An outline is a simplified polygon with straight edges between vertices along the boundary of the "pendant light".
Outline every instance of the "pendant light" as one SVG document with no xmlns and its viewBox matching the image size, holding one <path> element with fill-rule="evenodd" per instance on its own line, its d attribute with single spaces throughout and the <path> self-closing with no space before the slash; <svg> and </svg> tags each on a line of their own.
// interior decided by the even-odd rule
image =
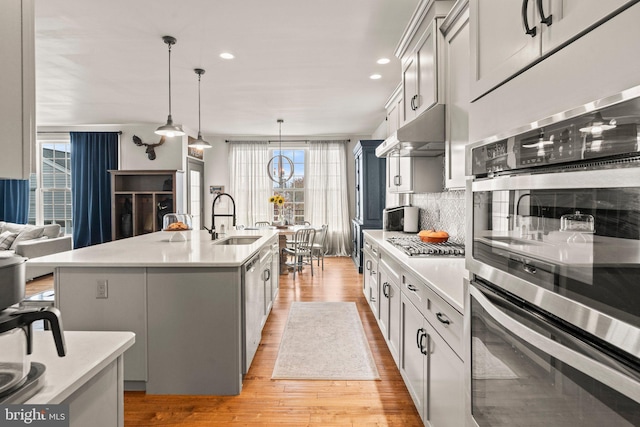
<svg viewBox="0 0 640 427">
<path fill-rule="evenodd" d="M 203 139 L 201 133 L 201 112 L 200 89 L 200 84 L 201 76 L 205 73 L 204 69 L 197 68 L 193 70 L 198 76 L 198 130 L 197 139 L 193 141 L 188 144 L 189 147 L 198 148 L 202 149 L 203 148 L 211 148 L 211 144 L 204 140 Z"/>
<path fill-rule="evenodd" d="M 280 188 L 283 188 L 284 183 L 291 179 L 294 173 L 294 165 L 292 160 L 288 157 L 282 154 L 282 145 L 281 130 L 283 119 L 277 119 L 277 123 L 279 124 L 279 154 L 271 158 L 267 166 L 267 171 L 270 179 L 279 184 Z M 289 165 L 289 173 L 285 174 L 284 162 L 286 161 Z"/>
<path fill-rule="evenodd" d="M 174 125 L 172 118 L 171 111 L 171 48 L 178 40 L 171 36 L 163 36 L 164 43 L 168 45 L 169 63 L 169 74 L 168 72 L 169 80 L 169 112 L 167 122 L 166 124 L 156 129 L 155 134 L 162 135 L 167 137 L 182 136 L 186 134 L 179 125 Z"/>
</svg>

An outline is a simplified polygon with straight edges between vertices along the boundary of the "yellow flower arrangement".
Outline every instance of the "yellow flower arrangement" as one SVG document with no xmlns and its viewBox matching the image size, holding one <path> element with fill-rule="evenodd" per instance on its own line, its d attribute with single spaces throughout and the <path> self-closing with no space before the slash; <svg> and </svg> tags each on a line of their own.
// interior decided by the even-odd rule
<svg viewBox="0 0 640 427">
<path fill-rule="evenodd" d="M 274 195 L 269 198 L 269 203 L 273 203 L 278 205 L 280 206 L 284 204 L 285 200 L 283 196 L 281 195 Z"/>
</svg>

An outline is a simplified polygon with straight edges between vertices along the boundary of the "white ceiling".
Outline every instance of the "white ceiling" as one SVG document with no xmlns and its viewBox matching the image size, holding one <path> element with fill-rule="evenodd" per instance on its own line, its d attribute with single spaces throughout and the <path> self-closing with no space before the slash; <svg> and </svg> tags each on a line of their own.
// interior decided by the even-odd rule
<svg viewBox="0 0 640 427">
<path fill-rule="evenodd" d="M 161 37 L 168 34 L 178 39 L 172 50 L 172 114 L 175 122 L 195 131 L 198 127 L 197 77 L 193 68 L 203 68 L 207 71 L 202 77 L 202 133 L 206 135 L 278 135 L 277 118 L 283 118 L 282 135 L 318 136 L 371 134 L 384 118 L 384 104 L 400 81 L 400 65 L 393 52 L 419 0 L 152 0 L 35 0 L 37 125 L 44 126 L 91 125 L 136 123 L 165 124 L 168 112 L 168 50 Z M 237 56 L 232 60 L 222 60 L 218 55 L 226 50 Z M 391 58 L 391 63 L 379 66 L 375 61 L 381 57 Z M 368 78 L 374 72 L 383 75 L 378 81 Z"/>
</svg>

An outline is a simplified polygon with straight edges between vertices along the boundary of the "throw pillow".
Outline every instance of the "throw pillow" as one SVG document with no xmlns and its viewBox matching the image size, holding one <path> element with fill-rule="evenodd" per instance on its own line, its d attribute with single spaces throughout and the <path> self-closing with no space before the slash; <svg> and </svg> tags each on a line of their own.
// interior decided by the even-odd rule
<svg viewBox="0 0 640 427">
<path fill-rule="evenodd" d="M 33 228 L 29 227 L 19 233 L 11 245 L 10 249 L 14 250 L 17 244 L 22 241 L 29 240 L 37 239 L 42 235 L 43 231 L 43 227 L 35 227 Z"/>
<path fill-rule="evenodd" d="M 0 233 L 0 250 L 8 250 L 11 246 L 18 235 L 17 233 L 13 233 L 9 231 L 5 231 L 5 232 Z"/>
</svg>

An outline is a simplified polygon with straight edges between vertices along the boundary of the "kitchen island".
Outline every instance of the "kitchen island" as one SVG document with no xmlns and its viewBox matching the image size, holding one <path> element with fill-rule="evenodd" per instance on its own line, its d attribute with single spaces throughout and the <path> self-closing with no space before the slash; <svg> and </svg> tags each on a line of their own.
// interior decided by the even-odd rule
<svg viewBox="0 0 640 427">
<path fill-rule="evenodd" d="M 125 390 L 144 390 L 151 394 L 192 394 L 235 395 L 241 392 L 243 375 L 248 370 L 277 290 L 277 274 L 270 274 L 278 243 L 277 230 L 257 230 L 253 231 L 232 231 L 214 242 L 206 231 L 183 231 L 184 241 L 176 241 L 171 232 L 157 232 L 30 260 L 34 265 L 54 267 L 55 305 L 60 309 L 65 330 L 130 331 L 136 333 L 136 344 L 124 354 Z"/>
</svg>

